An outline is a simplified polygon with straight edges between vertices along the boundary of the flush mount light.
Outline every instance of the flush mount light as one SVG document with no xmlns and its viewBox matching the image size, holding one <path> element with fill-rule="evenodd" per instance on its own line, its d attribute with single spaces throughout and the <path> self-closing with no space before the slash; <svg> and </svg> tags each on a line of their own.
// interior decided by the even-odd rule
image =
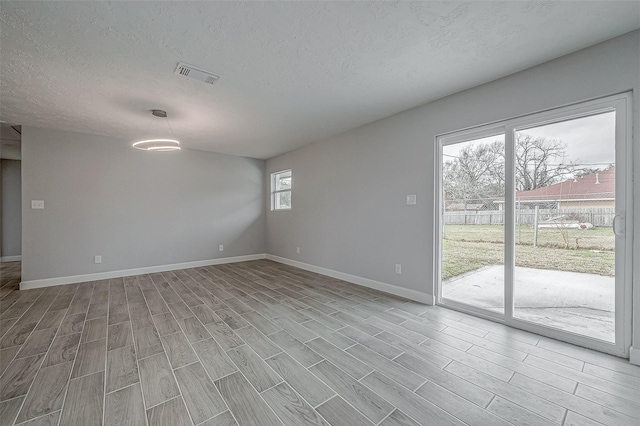
<svg viewBox="0 0 640 426">
<path fill-rule="evenodd" d="M 176 140 L 172 129 L 168 120 L 166 111 L 154 109 L 151 112 L 153 116 L 152 121 L 146 131 L 148 132 L 155 122 L 156 134 L 156 138 L 141 140 L 131 144 L 134 148 L 147 151 L 151 151 L 162 152 L 180 150 L 180 142 Z M 156 118 L 164 119 L 173 139 L 157 138 L 159 122 L 164 120 L 159 120 Z"/>
</svg>

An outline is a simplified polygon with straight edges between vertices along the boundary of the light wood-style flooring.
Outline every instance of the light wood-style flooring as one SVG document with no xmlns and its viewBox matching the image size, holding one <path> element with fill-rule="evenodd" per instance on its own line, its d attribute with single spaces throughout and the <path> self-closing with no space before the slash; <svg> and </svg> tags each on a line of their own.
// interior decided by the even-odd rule
<svg viewBox="0 0 640 426">
<path fill-rule="evenodd" d="M 0 295 L 0 425 L 236 425 L 370 425 L 393 426 L 430 425 L 640 425 L 640 368 L 616 358 L 438 307 L 427 306 L 267 260 L 262 260 L 23 291 L 17 291 L 20 263 L 3 263 Z"/>
</svg>

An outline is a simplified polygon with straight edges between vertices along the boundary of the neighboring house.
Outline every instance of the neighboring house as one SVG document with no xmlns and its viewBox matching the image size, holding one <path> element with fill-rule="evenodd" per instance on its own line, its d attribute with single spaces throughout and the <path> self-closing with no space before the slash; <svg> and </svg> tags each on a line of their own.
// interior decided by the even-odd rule
<svg viewBox="0 0 640 426">
<path fill-rule="evenodd" d="M 565 209 L 576 208 L 615 208 L 615 167 L 606 170 L 586 175 L 580 178 L 573 179 L 528 191 L 516 191 L 516 203 L 519 203 L 520 208 L 532 208 L 536 206 L 543 208 Z M 495 200 L 502 210 L 503 200 Z"/>
</svg>

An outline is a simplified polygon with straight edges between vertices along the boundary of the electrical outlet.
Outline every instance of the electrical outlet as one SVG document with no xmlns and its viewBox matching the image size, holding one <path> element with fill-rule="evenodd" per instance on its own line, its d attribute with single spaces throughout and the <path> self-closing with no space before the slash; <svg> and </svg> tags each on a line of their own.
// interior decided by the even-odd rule
<svg viewBox="0 0 640 426">
<path fill-rule="evenodd" d="M 31 208 L 34 209 L 44 209 L 44 200 L 31 200 Z"/>
<path fill-rule="evenodd" d="M 219 250 L 221 253 L 224 249 L 224 246 L 223 245 L 219 245 Z"/>
<path fill-rule="evenodd" d="M 101 255 L 96 255 L 94 258 L 94 263 L 96 264 L 100 264 L 102 263 L 102 259 Z"/>
<path fill-rule="evenodd" d="M 296 247 L 296 253 L 299 254 L 300 254 L 300 247 Z"/>
<path fill-rule="evenodd" d="M 409 205 L 416 205 L 416 196 L 415 194 L 411 194 L 406 196 L 406 204 Z"/>
<path fill-rule="evenodd" d="M 401 274 L 402 272 L 401 267 L 402 269 L 401 264 L 395 264 L 395 273 L 397 274 Z"/>
</svg>

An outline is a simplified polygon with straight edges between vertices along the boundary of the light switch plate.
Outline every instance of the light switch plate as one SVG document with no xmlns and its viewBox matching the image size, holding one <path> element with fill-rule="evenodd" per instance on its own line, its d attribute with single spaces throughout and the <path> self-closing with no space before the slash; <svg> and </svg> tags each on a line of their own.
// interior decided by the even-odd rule
<svg viewBox="0 0 640 426">
<path fill-rule="evenodd" d="M 414 194 L 410 194 L 412 195 L 407 195 L 406 200 L 406 204 L 409 205 L 416 205 L 416 195 Z"/>
<path fill-rule="evenodd" d="M 44 200 L 31 200 L 31 208 L 34 209 L 44 209 Z"/>
</svg>

